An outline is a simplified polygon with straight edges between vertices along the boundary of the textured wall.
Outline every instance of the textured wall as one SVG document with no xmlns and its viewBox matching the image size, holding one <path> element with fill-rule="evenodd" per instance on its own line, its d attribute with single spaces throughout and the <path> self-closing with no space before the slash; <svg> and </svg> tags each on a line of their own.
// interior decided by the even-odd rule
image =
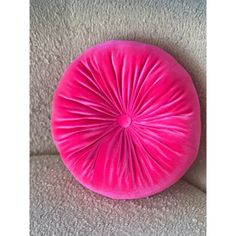
<svg viewBox="0 0 236 236">
<path fill-rule="evenodd" d="M 57 153 L 56 149 L 52 141 L 50 131 L 50 117 L 52 96 L 60 77 L 67 66 L 75 57 L 88 47 L 97 43 L 111 39 L 125 39 L 136 40 L 157 45 L 161 47 L 174 56 L 190 73 L 197 89 L 200 99 L 202 115 L 202 137 L 198 160 L 187 174 L 186 179 L 190 182 L 203 189 L 205 185 L 205 98 L 206 94 L 205 83 L 206 48 L 205 41 L 205 1 L 189 0 L 178 0 L 174 1 L 166 0 L 159 1 L 151 0 L 122 0 L 118 1 L 106 0 L 52 0 L 48 1 L 38 0 L 31 0 L 31 25 L 30 29 L 31 37 L 30 97 L 30 122 L 31 127 L 30 134 L 30 140 L 31 154 Z"/>
</svg>

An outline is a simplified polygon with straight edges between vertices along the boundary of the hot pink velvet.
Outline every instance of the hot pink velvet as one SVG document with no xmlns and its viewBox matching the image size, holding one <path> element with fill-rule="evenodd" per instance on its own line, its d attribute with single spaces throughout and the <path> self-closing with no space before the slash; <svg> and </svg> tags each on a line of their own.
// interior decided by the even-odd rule
<svg viewBox="0 0 236 236">
<path fill-rule="evenodd" d="M 190 76 L 170 55 L 158 47 L 131 41 L 109 41 L 86 50 L 70 65 L 62 77 L 54 95 L 52 111 L 52 135 L 64 163 L 76 179 L 84 186 L 100 194 L 116 199 L 131 199 L 145 197 L 159 192 L 167 188 L 181 178 L 196 158 L 200 139 L 200 114 L 198 97 Z"/>
</svg>

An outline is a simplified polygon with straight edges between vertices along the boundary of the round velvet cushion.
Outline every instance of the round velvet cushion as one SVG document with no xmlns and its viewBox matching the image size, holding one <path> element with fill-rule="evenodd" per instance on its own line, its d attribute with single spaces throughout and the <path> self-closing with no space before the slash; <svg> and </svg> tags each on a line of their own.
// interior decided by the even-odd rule
<svg viewBox="0 0 236 236">
<path fill-rule="evenodd" d="M 181 178 L 196 158 L 200 139 L 200 113 L 198 97 L 190 76 L 170 55 L 158 47 L 137 42 L 129 41 L 109 41 L 86 50 L 70 65 L 62 77 L 54 95 L 52 111 L 52 135 L 64 163 L 73 175 L 81 184 L 95 192 L 116 199 L 131 199 L 145 197 L 159 192 L 167 188 Z"/>
</svg>

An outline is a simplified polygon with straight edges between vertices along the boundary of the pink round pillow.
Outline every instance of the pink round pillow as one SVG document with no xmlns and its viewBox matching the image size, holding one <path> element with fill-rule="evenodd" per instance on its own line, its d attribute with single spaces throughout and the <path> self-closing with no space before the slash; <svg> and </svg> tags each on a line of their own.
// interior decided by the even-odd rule
<svg viewBox="0 0 236 236">
<path fill-rule="evenodd" d="M 190 76 L 182 66 L 178 64 L 174 58 L 158 47 L 132 41 L 109 41 L 86 50 L 68 68 L 60 81 L 54 95 L 52 111 L 52 135 L 64 163 L 73 175 L 81 184 L 95 192 L 116 199 L 132 199 L 150 196 L 167 188 L 181 178 L 196 158 L 200 139 L 200 113 L 198 97 Z"/>
</svg>

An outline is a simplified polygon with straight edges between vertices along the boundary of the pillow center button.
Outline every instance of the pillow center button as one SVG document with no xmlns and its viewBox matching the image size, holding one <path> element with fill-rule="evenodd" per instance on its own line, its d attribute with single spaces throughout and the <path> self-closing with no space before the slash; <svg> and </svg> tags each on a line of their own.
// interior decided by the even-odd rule
<svg viewBox="0 0 236 236">
<path fill-rule="evenodd" d="M 132 120 L 130 116 L 125 114 L 122 115 L 118 117 L 118 121 L 119 125 L 123 128 L 126 128 L 130 126 L 132 122 Z"/>
</svg>

